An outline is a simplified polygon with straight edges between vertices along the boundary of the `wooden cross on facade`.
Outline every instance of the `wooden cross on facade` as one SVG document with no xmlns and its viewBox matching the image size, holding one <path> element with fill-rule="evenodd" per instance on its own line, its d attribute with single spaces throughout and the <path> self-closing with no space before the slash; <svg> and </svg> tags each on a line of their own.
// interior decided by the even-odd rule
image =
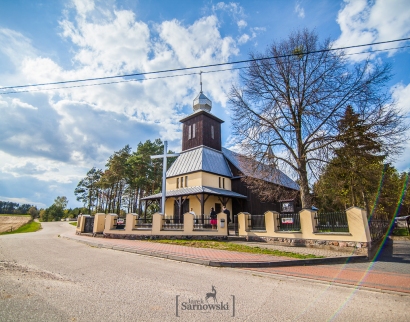
<svg viewBox="0 0 410 322">
<path fill-rule="evenodd" d="M 161 207 L 160 211 L 165 215 L 165 211 L 166 191 L 166 180 L 167 162 L 167 158 L 170 157 L 174 157 L 179 156 L 179 153 L 169 154 L 167 154 L 167 141 L 164 141 L 164 151 L 163 155 L 157 155 L 151 156 L 151 159 L 155 159 L 162 158 L 163 160 L 163 169 L 162 188 L 162 194 Z"/>
</svg>

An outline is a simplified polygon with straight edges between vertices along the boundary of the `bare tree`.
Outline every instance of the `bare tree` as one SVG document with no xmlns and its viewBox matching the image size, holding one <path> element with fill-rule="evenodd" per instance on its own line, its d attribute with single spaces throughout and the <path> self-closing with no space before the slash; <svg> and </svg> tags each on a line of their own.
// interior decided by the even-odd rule
<svg viewBox="0 0 410 322">
<path fill-rule="evenodd" d="M 296 173 L 300 187 L 302 207 L 311 207 L 311 200 L 309 191 L 309 174 L 316 174 L 322 164 L 331 158 L 333 149 L 337 146 L 338 122 L 343 115 L 347 105 L 351 105 L 368 126 L 369 130 L 377 133 L 385 154 L 397 153 L 400 149 L 398 137 L 406 130 L 403 124 L 403 117 L 395 108 L 386 84 L 390 77 L 390 66 L 368 61 L 358 64 L 351 65 L 341 50 L 331 50 L 331 42 L 327 40 L 320 43 L 315 32 L 305 30 L 292 33 L 286 40 L 272 44 L 264 55 L 259 53 L 250 55 L 252 60 L 241 76 L 242 86 L 233 86 L 229 96 L 229 100 L 233 113 L 233 126 L 234 132 L 243 149 L 243 154 L 262 163 L 267 160 L 278 169 L 289 168 Z"/>
</svg>

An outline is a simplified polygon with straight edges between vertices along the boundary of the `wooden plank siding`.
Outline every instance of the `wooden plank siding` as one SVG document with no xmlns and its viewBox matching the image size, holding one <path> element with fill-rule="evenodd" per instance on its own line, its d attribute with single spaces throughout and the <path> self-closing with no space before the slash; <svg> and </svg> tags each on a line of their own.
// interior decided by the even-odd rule
<svg viewBox="0 0 410 322">
<path fill-rule="evenodd" d="M 197 113 L 192 116 L 181 121 L 183 124 L 182 152 L 183 151 L 203 145 L 219 151 L 223 150 L 222 149 L 221 140 L 221 121 L 215 117 L 215 118 L 209 116 L 203 113 Z M 191 132 L 191 137 L 189 134 L 189 128 L 192 132 L 192 129 L 195 123 L 195 136 Z M 214 138 L 212 138 L 211 127 L 212 125 L 214 128 Z"/>
</svg>

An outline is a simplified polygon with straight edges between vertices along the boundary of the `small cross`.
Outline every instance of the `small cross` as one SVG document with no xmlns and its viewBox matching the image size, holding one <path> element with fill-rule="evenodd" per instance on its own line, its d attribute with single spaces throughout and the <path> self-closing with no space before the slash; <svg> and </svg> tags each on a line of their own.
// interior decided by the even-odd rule
<svg viewBox="0 0 410 322">
<path fill-rule="evenodd" d="M 157 159 L 162 158 L 163 160 L 163 169 L 162 188 L 162 196 L 161 207 L 161 211 L 165 216 L 165 209 L 166 189 L 166 179 L 167 161 L 167 157 L 174 157 L 179 156 L 179 153 L 169 154 L 167 154 L 167 141 L 164 141 L 164 151 L 163 155 L 157 155 L 151 156 L 151 159 Z"/>
</svg>

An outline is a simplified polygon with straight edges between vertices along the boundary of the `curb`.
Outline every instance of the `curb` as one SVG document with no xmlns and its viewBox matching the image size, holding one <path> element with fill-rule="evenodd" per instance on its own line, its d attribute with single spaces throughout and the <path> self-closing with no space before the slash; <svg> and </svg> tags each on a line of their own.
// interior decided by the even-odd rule
<svg viewBox="0 0 410 322">
<path fill-rule="evenodd" d="M 119 245 L 106 245 L 96 242 L 78 239 L 63 235 L 61 237 L 69 240 L 73 240 L 94 247 L 103 248 L 149 256 L 183 262 L 187 262 L 206 266 L 226 268 L 258 268 L 275 267 L 298 266 L 314 265 L 333 264 L 343 264 L 351 262 L 365 262 L 369 260 L 365 255 L 358 255 L 342 257 L 320 258 L 278 261 L 260 262 L 231 262 L 208 260 L 187 257 L 153 251 L 140 250 Z"/>
</svg>

